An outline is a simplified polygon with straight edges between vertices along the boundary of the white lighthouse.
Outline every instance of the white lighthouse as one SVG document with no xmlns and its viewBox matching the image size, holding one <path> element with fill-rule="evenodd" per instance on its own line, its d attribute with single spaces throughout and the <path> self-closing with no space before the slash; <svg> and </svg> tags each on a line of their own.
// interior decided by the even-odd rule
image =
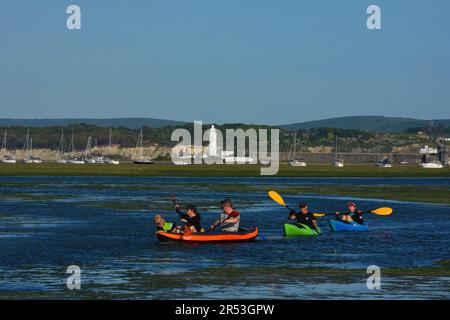
<svg viewBox="0 0 450 320">
<path fill-rule="evenodd" d="M 210 129 L 209 136 L 209 145 L 208 156 L 211 157 L 217 157 L 217 133 L 215 128 L 213 124 Z"/>
</svg>

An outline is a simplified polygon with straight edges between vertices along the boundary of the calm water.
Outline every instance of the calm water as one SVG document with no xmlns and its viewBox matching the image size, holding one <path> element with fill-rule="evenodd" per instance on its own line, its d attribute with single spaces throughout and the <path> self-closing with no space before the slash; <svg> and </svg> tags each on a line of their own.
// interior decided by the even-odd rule
<svg viewBox="0 0 450 320">
<path fill-rule="evenodd" d="M 366 233 L 330 233 L 327 226 L 328 218 L 320 218 L 319 222 L 324 232 L 322 236 L 311 238 L 282 238 L 282 225 L 287 215 L 286 210 L 273 203 L 263 191 L 253 191 L 245 185 L 273 188 L 308 184 L 321 185 L 365 185 L 369 188 L 375 185 L 450 185 L 450 179 L 360 179 L 330 178 L 309 179 L 293 178 L 141 178 L 91 177 L 0 177 L 0 298 L 287 298 L 450 298 L 450 278 L 382 276 L 382 290 L 372 291 L 366 288 L 366 266 L 375 264 L 382 268 L 432 266 L 434 261 L 450 258 L 449 234 L 450 224 L 450 206 L 370 199 L 356 199 L 360 208 L 393 207 L 396 213 L 389 217 L 366 215 L 370 230 Z M 177 221 L 177 216 L 170 210 L 171 204 L 169 197 L 174 192 L 181 203 L 196 203 L 201 209 L 204 225 L 210 225 L 218 214 L 217 202 L 225 197 L 231 197 L 242 214 L 241 226 L 259 226 L 263 237 L 251 243 L 199 245 L 171 243 L 159 243 L 153 235 L 154 229 L 152 219 L 153 213 L 163 213 L 168 220 Z M 284 200 L 293 206 L 300 201 L 308 200 L 314 212 L 343 210 L 348 198 L 336 196 L 306 195 L 288 195 Z M 79 265 L 82 270 L 82 288 L 78 291 L 69 291 L 66 287 L 66 270 L 69 265 Z M 338 272 L 310 271 L 319 267 L 359 269 L 354 274 L 344 275 Z M 298 272 L 298 268 L 308 268 L 309 272 L 305 274 Z M 218 191 L 218 185 L 224 185 L 226 191 Z"/>
</svg>

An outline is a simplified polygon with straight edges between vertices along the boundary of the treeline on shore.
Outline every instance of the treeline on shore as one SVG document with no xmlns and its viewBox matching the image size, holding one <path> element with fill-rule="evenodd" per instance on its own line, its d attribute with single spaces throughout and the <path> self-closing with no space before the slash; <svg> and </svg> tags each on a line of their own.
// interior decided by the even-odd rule
<svg viewBox="0 0 450 320">
<path fill-rule="evenodd" d="M 382 133 L 351 129 L 321 128 L 314 128 L 310 129 L 297 131 L 297 151 L 299 151 L 300 145 L 303 144 L 303 151 L 308 152 L 315 148 L 314 152 L 329 151 L 334 148 L 336 135 L 338 138 L 339 152 L 392 152 L 394 148 L 417 148 L 417 146 L 427 144 L 431 146 L 435 146 L 435 138 L 440 135 L 450 134 L 450 128 L 441 128 L 432 130 L 428 128 L 414 128 L 408 129 L 401 133 Z M 104 146 L 109 144 L 110 129 L 112 134 L 112 144 L 125 148 L 135 147 L 140 130 L 122 127 L 111 128 L 85 124 L 77 124 L 66 126 L 55 126 L 38 128 L 34 127 L 27 128 L 22 126 L 0 127 L 0 135 L 7 131 L 7 149 L 12 150 L 22 150 L 28 129 L 33 141 L 33 147 L 38 148 L 56 150 L 60 141 L 61 133 L 64 132 L 64 146 L 69 147 L 73 133 L 75 149 L 84 150 L 88 137 L 92 137 L 92 145 Z M 177 128 L 184 128 L 193 133 L 193 124 L 188 124 L 155 128 L 143 126 L 143 146 L 156 145 L 170 147 L 178 143 L 171 141 L 171 134 Z M 278 128 L 280 132 L 280 151 L 288 152 L 291 147 L 293 139 L 293 131 Z M 230 124 L 216 125 L 216 128 L 223 132 L 227 129 L 235 129 L 240 128 L 244 130 L 252 128 L 257 130 L 261 128 L 270 129 L 277 127 L 243 124 Z M 204 125 L 202 130 L 206 131 L 211 125 Z"/>
</svg>

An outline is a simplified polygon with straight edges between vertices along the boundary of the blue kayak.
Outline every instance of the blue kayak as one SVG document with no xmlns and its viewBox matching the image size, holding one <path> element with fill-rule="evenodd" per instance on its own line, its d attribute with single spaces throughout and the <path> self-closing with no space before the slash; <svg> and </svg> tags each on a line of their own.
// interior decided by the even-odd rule
<svg viewBox="0 0 450 320">
<path fill-rule="evenodd" d="M 330 227 L 332 231 L 366 231 L 368 230 L 368 226 L 364 224 L 364 225 L 359 224 L 355 222 L 353 222 L 349 223 L 337 220 L 330 220 Z"/>
</svg>

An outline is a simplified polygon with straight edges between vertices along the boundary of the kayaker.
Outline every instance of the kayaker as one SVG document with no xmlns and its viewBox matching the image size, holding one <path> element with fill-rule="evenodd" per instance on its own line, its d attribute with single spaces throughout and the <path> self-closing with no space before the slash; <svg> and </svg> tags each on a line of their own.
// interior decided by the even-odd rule
<svg viewBox="0 0 450 320">
<path fill-rule="evenodd" d="M 222 232 L 236 232 L 239 230 L 240 218 L 240 214 L 238 211 L 234 210 L 232 202 L 230 199 L 226 199 L 221 202 L 221 206 L 224 212 L 220 216 L 218 220 L 212 225 L 210 229 L 213 230 L 218 226 Z"/>
<path fill-rule="evenodd" d="M 185 223 L 185 227 L 186 226 L 191 229 L 192 232 L 202 232 L 204 231 L 201 226 L 201 219 L 200 214 L 197 209 L 195 205 L 190 204 L 186 208 L 186 213 L 183 213 L 180 208 L 179 205 L 175 205 L 176 210 L 179 215 L 180 215 L 181 221 Z"/>
<path fill-rule="evenodd" d="M 347 203 L 347 212 L 342 213 L 340 212 L 336 212 L 336 219 L 348 223 L 355 222 L 362 225 L 364 222 L 362 214 L 362 211 L 358 210 L 356 204 L 351 201 Z"/>
<path fill-rule="evenodd" d="M 352 220 L 357 223 L 361 225 L 365 224 L 364 223 L 363 217 L 363 213 L 361 210 L 357 210 L 357 207 L 355 203 L 354 202 L 350 202 L 347 204 L 347 208 L 350 214 Z"/>
<path fill-rule="evenodd" d="M 170 222 L 167 222 L 162 215 L 158 214 L 157 213 L 154 217 L 154 221 L 156 226 L 157 231 L 155 232 L 163 232 L 174 233 L 178 233 L 178 231 L 177 227 L 174 223 Z"/>
<path fill-rule="evenodd" d="M 308 204 L 305 202 L 301 202 L 299 205 L 300 212 L 296 212 L 292 208 L 289 213 L 288 218 L 292 220 L 297 220 L 298 223 L 304 224 L 316 230 L 318 228 L 318 224 L 314 214 L 308 211 Z"/>
</svg>

